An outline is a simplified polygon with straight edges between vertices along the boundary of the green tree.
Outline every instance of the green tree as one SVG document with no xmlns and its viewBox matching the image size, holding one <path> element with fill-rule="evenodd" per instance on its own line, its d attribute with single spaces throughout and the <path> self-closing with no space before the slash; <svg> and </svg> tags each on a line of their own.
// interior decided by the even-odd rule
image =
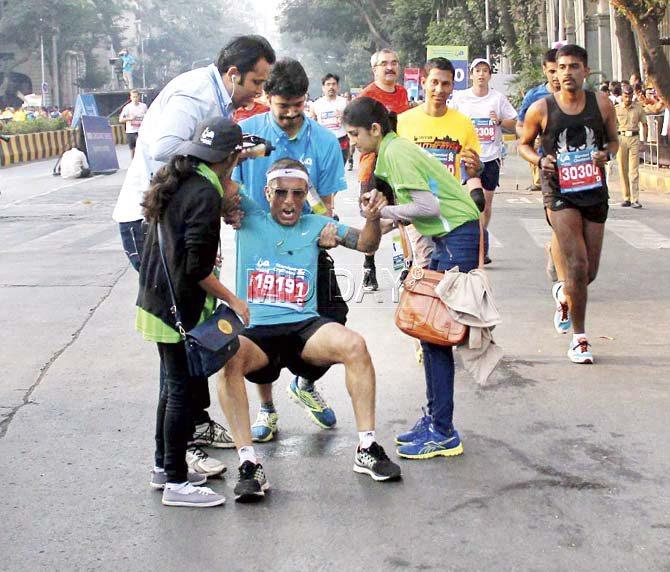
<svg viewBox="0 0 670 572">
<path fill-rule="evenodd" d="M 652 81 L 659 95 L 666 106 L 670 108 L 670 65 L 663 49 L 660 34 L 660 25 L 668 9 L 668 0 L 610 0 L 610 4 L 628 19 L 638 34 L 646 77 Z"/>
<path fill-rule="evenodd" d="M 55 54 L 60 66 L 67 51 L 81 52 L 89 56 L 96 47 L 117 37 L 120 32 L 119 22 L 126 0 L 34 0 L 30 2 L 14 2 L 10 9 L 3 10 L 0 20 L 0 39 L 3 43 L 16 44 L 23 56 L 5 64 L 5 85 L 0 86 L 0 93 L 4 93 L 9 73 L 24 62 L 40 57 L 40 38 L 44 39 L 46 64 L 52 65 Z M 87 75 L 90 81 L 101 75 L 94 59 L 87 56 Z M 55 38 L 56 54 L 52 50 Z M 79 78 L 83 83 L 86 78 Z"/>
<path fill-rule="evenodd" d="M 251 33 L 252 29 L 246 19 L 251 10 L 247 2 L 242 1 L 226 4 L 215 2 L 190 4 L 186 9 L 181 0 L 145 0 L 137 5 L 136 17 L 141 20 L 144 38 L 144 61 L 147 84 L 160 87 L 179 73 L 205 64 L 209 61 L 215 61 L 220 48 L 235 35 Z"/>
</svg>

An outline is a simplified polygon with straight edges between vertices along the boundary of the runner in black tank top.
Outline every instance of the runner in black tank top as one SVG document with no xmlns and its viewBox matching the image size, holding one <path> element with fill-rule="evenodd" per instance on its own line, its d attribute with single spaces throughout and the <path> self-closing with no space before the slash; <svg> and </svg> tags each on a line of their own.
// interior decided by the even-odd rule
<svg viewBox="0 0 670 572">
<path fill-rule="evenodd" d="M 557 75 L 561 85 L 561 91 L 534 103 L 527 112 L 518 151 L 525 159 L 542 169 L 542 188 L 547 219 L 552 227 L 552 257 L 556 265 L 558 280 L 552 287 L 552 294 L 556 307 L 553 326 L 561 334 L 573 333 L 567 356 L 575 363 L 594 363 L 585 327 L 588 284 L 594 280 L 598 271 L 608 207 L 608 193 L 604 170 L 605 163 L 618 149 L 616 122 L 612 103 L 603 95 L 583 90 L 583 83 L 589 72 L 586 50 L 576 45 L 566 45 L 557 52 Z M 542 139 L 543 156 L 539 157 L 532 145 L 539 134 Z M 554 241 L 558 247 L 554 252 Z"/>
<path fill-rule="evenodd" d="M 607 134 L 595 93 L 585 90 L 586 102 L 583 111 L 576 115 L 565 114 L 557 103 L 555 95 L 546 96 L 547 114 L 546 127 L 541 137 L 541 145 L 546 154 L 553 155 L 557 160 L 557 171 L 552 174 L 542 173 L 542 190 L 546 207 L 555 210 L 558 197 L 577 207 L 599 204 L 605 206 L 605 215 L 608 198 L 608 190 L 604 170 L 593 164 L 592 153 L 606 148 Z"/>
</svg>

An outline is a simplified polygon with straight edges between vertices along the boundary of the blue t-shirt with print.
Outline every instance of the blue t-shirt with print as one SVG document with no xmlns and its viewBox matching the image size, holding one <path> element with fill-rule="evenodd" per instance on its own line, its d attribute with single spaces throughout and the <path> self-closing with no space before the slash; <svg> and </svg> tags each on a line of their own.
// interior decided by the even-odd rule
<svg viewBox="0 0 670 572">
<path fill-rule="evenodd" d="M 296 225 L 290 227 L 279 224 L 253 200 L 242 193 L 240 205 L 245 214 L 237 234 L 236 295 L 250 305 L 250 326 L 269 325 L 298 322 L 319 316 L 317 309 L 316 282 L 319 251 L 318 241 L 321 232 L 328 223 L 336 224 L 340 238 L 345 237 L 348 227 L 324 216 L 308 214 L 302 215 Z"/>
<path fill-rule="evenodd" d="M 302 162 L 308 170 L 310 181 L 320 196 L 328 196 L 347 189 L 341 151 L 338 140 L 332 132 L 306 116 L 302 128 L 295 137 L 289 138 L 285 131 L 277 124 L 270 111 L 241 121 L 239 125 L 244 133 L 253 134 L 268 140 L 275 146 L 275 150 L 269 156 L 244 161 L 236 167 L 232 179 L 243 185 L 250 197 L 268 212 L 269 208 L 264 192 L 267 171 L 274 162 L 282 158 L 291 158 Z M 310 208 L 306 201 L 303 212 L 310 213 Z"/>
</svg>

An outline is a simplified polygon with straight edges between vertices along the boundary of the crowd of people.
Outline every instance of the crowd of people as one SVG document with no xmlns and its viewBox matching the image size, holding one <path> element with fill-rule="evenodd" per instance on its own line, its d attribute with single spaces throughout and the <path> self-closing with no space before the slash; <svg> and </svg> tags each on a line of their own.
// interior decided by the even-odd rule
<svg viewBox="0 0 670 572">
<path fill-rule="evenodd" d="M 60 109 L 54 106 L 50 107 L 24 105 L 24 106 L 16 108 L 9 106 L 4 108 L 0 113 L 0 121 L 5 122 L 13 121 L 18 123 L 40 119 L 55 119 L 64 118 L 68 126 L 72 123 L 73 112 L 71 108 Z"/>
<path fill-rule="evenodd" d="M 285 367 L 294 375 L 286 391 L 316 425 L 329 430 L 338 420 L 316 385 L 333 364 L 344 364 L 344 382 L 351 399 L 359 441 L 353 453 L 353 470 L 382 482 L 401 478 L 401 467 L 387 456 L 375 429 L 375 368 L 364 338 L 346 326 L 348 309 L 332 276 L 333 261 L 328 251 L 340 246 L 363 253 L 363 287 L 377 289 L 375 254 L 384 233 L 398 227 L 407 237 L 413 277 L 429 271 L 469 273 L 489 260 L 487 231 L 503 155 L 503 131 L 519 133 L 521 155 L 538 170 L 547 220 L 553 231 L 551 254 L 557 276 L 551 294 L 556 304 L 554 326 L 560 334 L 572 334 L 567 357 L 576 364 L 595 363 L 585 324 L 587 285 L 596 278 L 608 206 L 606 164 L 618 153 L 621 128 L 609 97 L 583 89 L 589 71 L 586 50 L 573 44 L 546 53 L 543 65 L 547 83 L 528 95 L 518 113 L 503 94 L 489 86 L 493 69 L 490 61 L 477 57 L 470 66 L 471 88 L 454 94 L 454 65 L 440 56 L 426 61 L 422 83 L 425 99 L 412 105 L 399 82 L 400 64 L 396 51 L 383 48 L 371 57 L 372 82 L 353 100 L 339 95 L 339 77 L 331 72 L 322 78 L 323 96 L 306 108 L 309 80 L 301 63 L 288 58 L 277 61 L 273 47 L 261 36 L 241 36 L 223 47 L 215 64 L 182 74 L 169 83 L 142 116 L 133 156 L 114 211 L 126 255 L 139 275 L 136 326 L 145 339 L 156 344 L 160 360 L 152 489 L 163 490 L 163 505 L 207 507 L 224 504 L 224 496 L 201 484 L 226 470 L 224 463 L 210 456 L 203 447 L 236 448 L 239 460 L 235 499 L 242 502 L 262 499 L 269 488 L 268 476 L 254 444 L 275 439 L 280 417 L 273 400 L 273 385 Z M 423 414 L 411 428 L 395 437 L 399 458 L 420 459 L 461 455 L 465 449 L 454 423 L 454 359 L 452 346 L 421 340 L 427 403 Z M 244 323 L 239 349 L 217 375 L 218 396 L 230 429 L 210 418 L 208 378 L 190 374 L 184 334 L 211 316 L 218 301 L 228 305 Z M 335 214 L 337 194 L 347 189 L 344 172 L 354 146 L 360 154 L 359 168 L 361 228 L 342 224 Z M 220 279 L 220 234 L 222 221 L 236 229 L 235 289 L 228 289 Z M 251 419 L 245 380 L 257 386 L 260 404 L 254 423 Z M 255 136 L 253 148 L 244 144 L 249 135 Z"/>
</svg>

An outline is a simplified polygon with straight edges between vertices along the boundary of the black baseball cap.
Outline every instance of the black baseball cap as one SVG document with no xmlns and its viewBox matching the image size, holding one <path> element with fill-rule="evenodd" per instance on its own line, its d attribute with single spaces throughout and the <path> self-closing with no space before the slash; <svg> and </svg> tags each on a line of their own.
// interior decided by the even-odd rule
<svg viewBox="0 0 670 572">
<path fill-rule="evenodd" d="M 191 156 L 210 163 L 216 163 L 224 161 L 231 153 L 242 150 L 242 129 L 230 119 L 219 117 L 213 117 L 198 124 L 192 140 L 181 144 L 176 154 Z"/>
</svg>

